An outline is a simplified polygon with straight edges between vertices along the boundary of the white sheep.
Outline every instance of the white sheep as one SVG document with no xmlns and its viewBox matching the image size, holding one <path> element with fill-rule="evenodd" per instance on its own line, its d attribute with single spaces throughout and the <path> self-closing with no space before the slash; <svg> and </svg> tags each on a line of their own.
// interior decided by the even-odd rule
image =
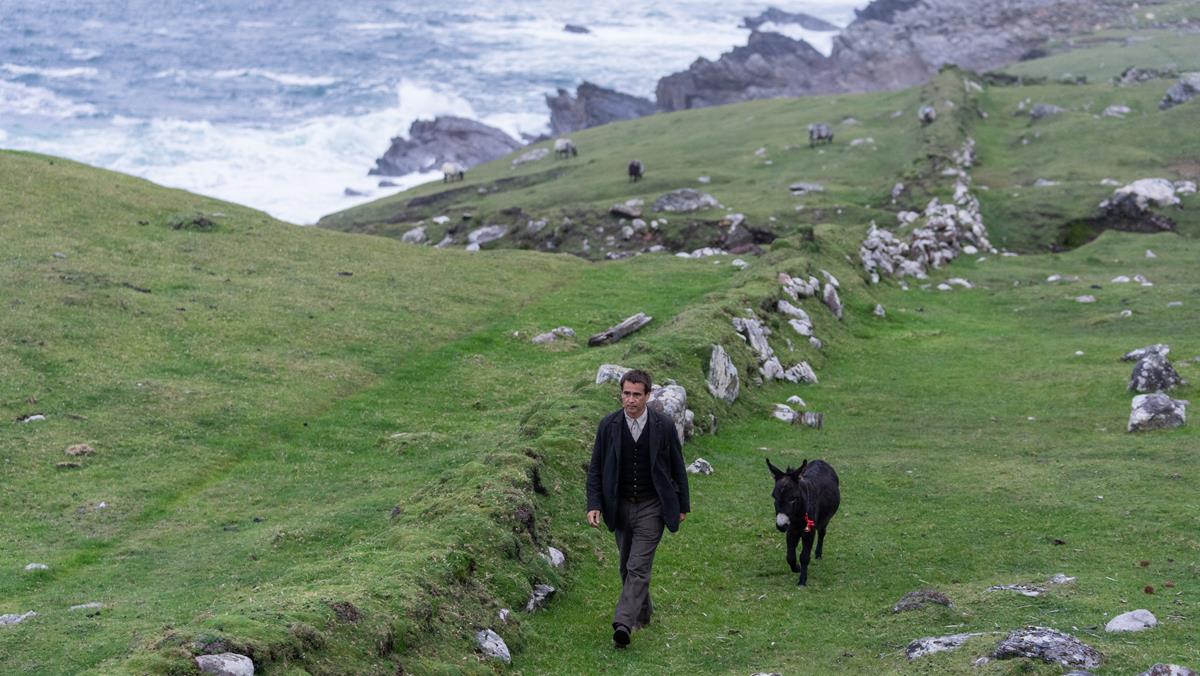
<svg viewBox="0 0 1200 676">
<path fill-rule="evenodd" d="M 465 170 L 463 166 L 455 162 L 445 162 L 442 166 L 443 178 L 443 182 L 460 181 L 464 180 L 465 176 Z"/>
<path fill-rule="evenodd" d="M 556 159 L 560 157 L 564 158 L 577 156 L 577 148 L 571 139 L 567 138 L 560 138 L 555 140 L 554 147 L 555 155 Z"/>
</svg>

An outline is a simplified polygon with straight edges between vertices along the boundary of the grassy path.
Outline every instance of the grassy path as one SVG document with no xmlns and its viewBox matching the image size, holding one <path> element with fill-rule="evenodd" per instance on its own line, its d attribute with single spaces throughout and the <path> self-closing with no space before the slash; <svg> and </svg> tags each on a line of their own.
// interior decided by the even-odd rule
<svg viewBox="0 0 1200 676">
<path fill-rule="evenodd" d="M 750 397 L 763 413 L 686 444 L 684 456 L 711 460 L 716 474 L 692 479 L 694 515 L 660 547 L 655 579 L 656 620 L 625 652 L 611 649 L 608 622 L 618 590 L 611 536 L 583 526 L 579 490 L 566 491 L 555 526 L 568 535 L 574 554 L 571 585 L 549 611 L 526 620 L 525 648 L 513 663 L 521 673 L 750 673 L 762 670 L 788 674 L 971 671 L 971 659 L 990 650 L 999 636 L 978 637 L 962 650 L 907 663 L 902 650 L 912 638 L 963 632 L 997 632 L 1033 623 L 1070 631 L 1107 654 L 1112 673 L 1135 673 L 1157 662 L 1200 663 L 1194 637 L 1200 628 L 1200 506 L 1193 485 L 1200 472 L 1196 427 L 1135 437 L 1127 434 L 1129 365 L 1117 360 L 1124 351 L 1153 342 L 1168 342 L 1185 379 L 1200 378 L 1198 319 L 1194 304 L 1196 244 L 1111 234 L 1071 255 L 959 263 L 950 274 L 967 277 L 983 288 L 966 291 L 880 289 L 875 298 L 889 310 L 887 320 L 873 321 L 862 298 L 848 327 L 859 339 L 831 345 L 820 385 L 804 388 L 773 386 Z M 778 464 L 825 457 L 842 473 L 843 507 L 831 526 L 824 559 L 812 565 L 808 588 L 798 588 L 785 563 L 784 537 L 774 530 L 766 455 Z M 827 417 L 824 431 L 790 428 L 766 417 L 766 404 L 797 392 Z M 1113 614 L 1144 607 L 1154 612 L 1164 626 L 1132 638 L 1104 634 L 1103 625 Z M 888 609 L 906 592 L 930 585 L 948 594 L 957 604 L 893 616 Z M 993 584 L 1042 582 L 1061 571 L 1079 580 L 1038 598 L 983 591 Z M 1110 277 L 1142 270 L 1157 282 L 1153 289 L 1108 284 Z M 1026 667 L 1002 661 L 972 673 L 1016 673 Z M 1082 281 L 1056 287 L 1043 280 L 1053 273 L 1082 275 Z M 1093 306 L 1071 300 L 1086 291 L 1100 297 Z M 1142 258 L 1147 245 L 1161 251 L 1155 262 Z M 1123 307 L 1134 308 L 1135 318 L 1119 318 Z M 1183 308 L 1166 308 L 1175 299 L 1187 299 Z M 1043 664 L 1035 672 L 1060 673 Z M 1190 386 L 1172 395 L 1189 398 Z"/>
</svg>

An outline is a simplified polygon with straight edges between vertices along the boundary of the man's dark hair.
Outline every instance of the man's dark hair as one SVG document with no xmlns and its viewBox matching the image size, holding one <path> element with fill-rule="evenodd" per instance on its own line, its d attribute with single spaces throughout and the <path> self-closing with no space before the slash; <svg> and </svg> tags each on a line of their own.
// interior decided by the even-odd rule
<svg viewBox="0 0 1200 676">
<path fill-rule="evenodd" d="M 651 376 L 645 371 L 638 369 L 632 369 L 623 374 L 618 385 L 623 389 L 625 383 L 630 382 L 643 384 L 646 394 L 650 393 L 652 386 Z"/>
</svg>

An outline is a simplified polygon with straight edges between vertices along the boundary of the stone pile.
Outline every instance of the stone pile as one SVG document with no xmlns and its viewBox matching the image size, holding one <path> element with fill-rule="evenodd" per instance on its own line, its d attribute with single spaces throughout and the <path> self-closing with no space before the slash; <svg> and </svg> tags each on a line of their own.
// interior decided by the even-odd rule
<svg viewBox="0 0 1200 676">
<path fill-rule="evenodd" d="M 740 382 L 738 370 L 722 346 L 718 344 L 713 346 L 709 366 L 708 378 L 706 384 L 708 391 L 715 397 L 728 404 L 734 403 L 740 394 Z"/>
<path fill-rule="evenodd" d="M 734 318 L 732 322 L 734 327 L 747 342 L 758 357 L 759 365 L 759 372 L 765 380 L 783 380 L 794 383 L 817 383 L 816 372 L 804 361 L 785 369 L 769 344 L 766 337 L 771 331 L 756 318 Z"/>
<path fill-rule="evenodd" d="M 914 220 L 904 211 L 898 217 L 902 224 L 913 223 L 913 229 L 907 242 L 901 241 L 889 230 L 878 228 L 873 222 L 859 250 L 859 257 L 873 284 L 878 283 L 882 273 L 897 277 L 911 276 L 920 279 L 926 278 L 929 268 L 937 268 L 952 261 L 962 253 L 972 254 L 981 251 L 998 253 L 988 239 L 986 228 L 983 224 L 978 200 L 969 192 L 970 179 L 966 172 L 974 160 L 974 139 L 968 138 L 961 149 L 954 154 L 954 160 L 958 168 L 953 203 L 943 203 L 936 198 L 932 199 L 919 217 Z"/>
</svg>

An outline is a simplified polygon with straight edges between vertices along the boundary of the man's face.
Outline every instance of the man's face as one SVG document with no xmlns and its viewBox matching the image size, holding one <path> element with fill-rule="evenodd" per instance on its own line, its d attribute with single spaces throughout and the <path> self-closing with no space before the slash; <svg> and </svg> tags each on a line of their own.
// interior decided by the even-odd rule
<svg viewBox="0 0 1200 676">
<path fill-rule="evenodd" d="M 620 396 L 623 408 L 627 416 L 634 418 L 640 417 L 644 411 L 647 401 L 647 392 L 644 384 L 633 382 L 625 382 L 622 387 Z"/>
</svg>

